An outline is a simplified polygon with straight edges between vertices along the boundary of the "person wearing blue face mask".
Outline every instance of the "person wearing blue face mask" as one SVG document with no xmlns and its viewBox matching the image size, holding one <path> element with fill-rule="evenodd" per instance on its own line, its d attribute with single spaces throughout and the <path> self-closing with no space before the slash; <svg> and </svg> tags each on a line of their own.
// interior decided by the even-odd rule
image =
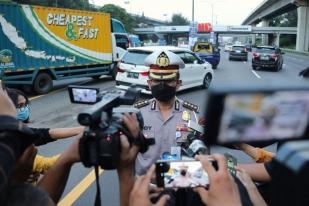
<svg viewBox="0 0 309 206">
<path fill-rule="evenodd" d="M 28 122 L 30 117 L 30 110 L 29 105 L 26 105 L 20 108 L 17 108 L 17 119 L 24 122 Z"/>
<path fill-rule="evenodd" d="M 9 97 L 10 97 L 14 104 L 16 108 L 17 112 L 17 119 L 25 123 L 28 123 L 30 118 L 30 111 L 29 100 L 27 96 L 22 92 L 20 90 L 14 89 L 9 89 L 8 92 Z"/>
</svg>

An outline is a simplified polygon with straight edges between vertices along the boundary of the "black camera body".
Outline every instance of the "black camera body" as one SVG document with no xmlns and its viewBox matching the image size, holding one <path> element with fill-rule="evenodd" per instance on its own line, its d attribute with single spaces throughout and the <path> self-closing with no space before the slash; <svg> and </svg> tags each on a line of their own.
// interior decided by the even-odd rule
<svg viewBox="0 0 309 206">
<path fill-rule="evenodd" d="M 69 91 L 71 102 L 75 103 L 90 104 L 94 105 L 86 111 L 78 114 L 78 121 L 80 124 L 88 127 L 85 131 L 80 141 L 79 148 L 81 160 L 86 167 L 99 166 L 104 169 L 109 170 L 117 168 L 120 158 L 121 151 L 120 136 L 122 134 L 126 135 L 130 144 L 137 144 L 140 148 L 140 152 L 146 152 L 148 148 L 153 142 L 152 140 L 145 139 L 141 132 L 138 139 L 134 139 L 123 123 L 122 119 L 123 113 L 136 113 L 140 129 L 143 129 L 143 119 L 140 112 L 133 108 L 117 108 L 118 106 L 125 105 L 132 105 L 138 96 L 140 91 L 134 88 L 130 88 L 127 92 L 118 90 L 109 92 L 106 91 L 99 93 L 99 89 L 95 88 L 75 86 L 69 86 Z M 88 98 L 84 98 L 85 102 L 80 102 L 84 96 Z M 83 95 L 85 91 L 88 95 Z M 92 95 L 97 95 L 94 97 L 90 95 Z"/>
</svg>

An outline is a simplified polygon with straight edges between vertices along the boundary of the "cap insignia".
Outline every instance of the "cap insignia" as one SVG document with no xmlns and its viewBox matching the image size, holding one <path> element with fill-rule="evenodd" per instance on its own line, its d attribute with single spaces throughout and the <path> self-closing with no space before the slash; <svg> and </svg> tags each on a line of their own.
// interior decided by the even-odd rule
<svg viewBox="0 0 309 206">
<path fill-rule="evenodd" d="M 163 52 L 157 57 L 156 64 L 160 67 L 164 67 L 168 66 L 170 62 L 168 56 Z"/>
</svg>

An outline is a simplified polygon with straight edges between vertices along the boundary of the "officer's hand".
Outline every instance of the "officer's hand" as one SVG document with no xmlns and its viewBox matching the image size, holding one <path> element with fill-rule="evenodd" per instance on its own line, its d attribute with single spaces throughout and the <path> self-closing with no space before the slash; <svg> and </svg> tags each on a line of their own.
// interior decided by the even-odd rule
<svg viewBox="0 0 309 206">
<path fill-rule="evenodd" d="M 0 85 L 0 115 L 7 115 L 11 116 L 16 117 L 16 109 L 13 103 L 10 98 L 9 98 L 7 94 L 2 88 L 1 83 Z"/>
<path fill-rule="evenodd" d="M 232 176 L 228 172 L 226 162 L 224 156 L 220 155 L 211 155 L 217 161 L 218 167 L 217 172 L 211 164 L 206 156 L 200 155 L 196 155 L 196 159 L 200 161 L 203 167 L 208 174 L 209 182 L 209 189 L 207 190 L 203 188 L 199 187 L 200 188 L 195 188 L 195 191 L 198 192 L 204 204 L 209 206 L 234 205 L 241 205 L 240 198 L 237 186 Z"/>
<path fill-rule="evenodd" d="M 138 120 L 137 122 L 137 117 L 135 113 L 131 114 L 127 113 L 125 113 L 123 117 L 123 121 L 126 126 L 133 137 L 133 138 L 137 138 L 139 135 L 140 130 Z"/>
<path fill-rule="evenodd" d="M 149 192 L 149 184 L 153 175 L 155 170 L 155 166 L 153 165 L 148 171 L 146 174 L 146 175 L 138 177 L 134 185 L 133 189 L 131 193 L 129 202 L 129 206 L 138 206 L 136 205 L 150 206 L 154 205 L 159 206 L 163 206 L 169 200 L 169 196 L 167 195 L 163 195 L 156 204 L 152 204 L 150 201 Z"/>
<path fill-rule="evenodd" d="M 21 155 L 16 164 L 10 179 L 11 184 L 16 184 L 25 183 L 28 178 L 32 172 L 34 160 L 37 153 L 37 149 L 33 146 L 35 145 L 30 145 L 32 146 L 27 147 L 22 155 Z"/>
</svg>

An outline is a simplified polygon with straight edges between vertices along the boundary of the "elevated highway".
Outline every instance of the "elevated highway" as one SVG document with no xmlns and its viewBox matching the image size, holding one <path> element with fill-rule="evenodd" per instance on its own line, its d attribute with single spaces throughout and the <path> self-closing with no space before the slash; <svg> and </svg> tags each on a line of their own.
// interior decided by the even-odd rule
<svg viewBox="0 0 309 206">
<path fill-rule="evenodd" d="M 270 20 L 277 16 L 290 11 L 297 9 L 298 17 L 297 27 L 297 31 L 296 50 L 299 51 L 307 51 L 308 53 L 309 47 L 309 0 L 265 0 L 254 10 L 250 13 L 248 17 L 243 21 L 242 25 L 250 25 L 254 26 L 261 22 L 262 22 L 262 27 L 268 27 Z M 268 36 L 264 35 L 263 41 L 264 45 L 268 43 Z"/>
</svg>

